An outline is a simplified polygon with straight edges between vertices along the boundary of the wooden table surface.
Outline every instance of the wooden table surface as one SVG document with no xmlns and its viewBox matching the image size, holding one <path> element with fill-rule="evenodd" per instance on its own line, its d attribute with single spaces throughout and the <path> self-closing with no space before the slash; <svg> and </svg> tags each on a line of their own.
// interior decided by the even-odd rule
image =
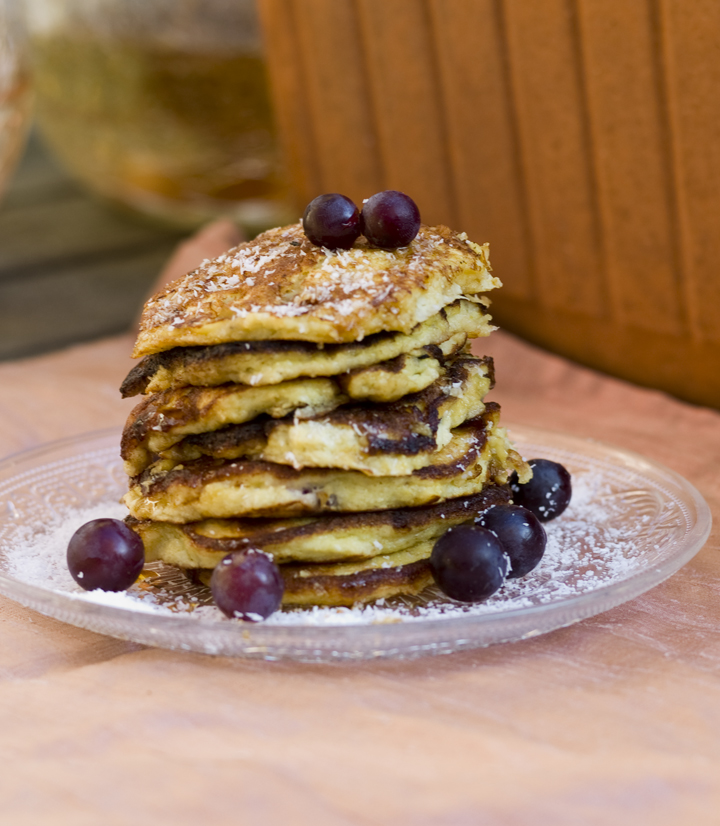
<svg viewBox="0 0 720 826">
<path fill-rule="evenodd" d="M 182 233 L 143 221 L 113 209 L 86 193 L 54 160 L 35 133 L 0 205 L 0 361 L 48 351 L 65 345 L 127 330 L 158 274 Z"/>
</svg>

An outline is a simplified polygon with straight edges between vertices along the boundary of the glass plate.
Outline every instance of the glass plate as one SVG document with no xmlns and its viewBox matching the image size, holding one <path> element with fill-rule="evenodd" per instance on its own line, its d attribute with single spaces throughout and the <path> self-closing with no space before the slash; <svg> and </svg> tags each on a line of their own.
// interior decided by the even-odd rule
<svg viewBox="0 0 720 826">
<path fill-rule="evenodd" d="M 461 605 L 431 590 L 421 599 L 400 599 L 365 609 L 307 609 L 278 612 L 265 623 L 253 624 L 225 618 L 211 605 L 205 593 L 176 571 L 159 565 L 127 595 L 88 594 L 75 586 L 63 568 L 67 586 L 49 573 L 61 569 L 66 539 L 53 541 L 67 515 L 80 511 L 84 522 L 91 507 L 114 508 L 127 484 L 118 455 L 119 434 L 113 429 L 54 442 L 0 462 L 0 593 L 41 613 L 85 629 L 149 645 L 223 655 L 311 661 L 326 661 L 442 653 L 528 638 L 580 621 L 628 601 L 663 581 L 689 560 L 705 543 L 712 523 L 709 508 L 696 489 L 676 473 L 638 455 L 592 441 L 526 427 L 509 428 L 519 450 L 528 458 L 545 457 L 561 462 L 573 473 L 574 499 L 565 514 L 548 524 L 548 549 L 539 567 L 523 579 L 508 580 L 499 592 L 481 605 Z M 34 575 L 27 574 L 28 546 L 33 547 Z"/>
</svg>

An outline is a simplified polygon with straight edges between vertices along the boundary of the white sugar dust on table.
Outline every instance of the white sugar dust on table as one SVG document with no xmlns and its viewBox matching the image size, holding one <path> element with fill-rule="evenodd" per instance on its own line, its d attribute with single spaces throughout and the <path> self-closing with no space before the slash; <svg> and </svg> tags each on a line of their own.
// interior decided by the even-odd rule
<svg viewBox="0 0 720 826">
<path fill-rule="evenodd" d="M 280 611 L 266 620 L 265 625 L 343 625 L 393 623 L 502 612 L 553 603 L 593 591 L 630 577 L 638 567 L 638 540 L 642 537 L 646 555 L 648 544 L 661 551 L 663 515 L 656 500 L 634 490 L 620 491 L 597 471 L 574 474 L 572 503 L 562 516 L 545 525 L 549 539 L 541 565 L 523 579 L 508 579 L 499 592 L 481 604 L 461 604 L 444 598 L 438 590 L 424 594 L 422 598 L 397 598 L 358 608 L 314 608 Z M 21 531 L 6 552 L 6 572 L 18 580 L 77 599 L 138 612 L 183 616 L 226 623 L 241 622 L 227 619 L 212 604 L 208 590 L 191 582 L 182 572 L 163 566 L 152 566 L 128 592 L 82 591 L 67 571 L 65 557 L 68 541 L 76 529 L 89 520 L 102 517 L 123 518 L 126 510 L 114 501 L 56 514 L 42 533 L 28 528 Z"/>
</svg>

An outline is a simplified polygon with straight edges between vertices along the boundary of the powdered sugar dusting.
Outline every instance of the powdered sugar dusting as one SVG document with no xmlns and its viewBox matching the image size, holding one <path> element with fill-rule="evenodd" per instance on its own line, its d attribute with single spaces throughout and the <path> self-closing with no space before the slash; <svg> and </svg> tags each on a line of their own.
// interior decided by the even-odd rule
<svg viewBox="0 0 720 826">
<path fill-rule="evenodd" d="M 620 582 L 647 564 L 648 547 L 661 550 L 663 541 L 662 525 L 674 516 L 647 491 L 617 491 L 600 474 L 590 472 L 575 475 L 573 501 L 564 515 L 547 524 L 548 544 L 544 558 L 536 570 L 522 579 L 507 580 L 503 588 L 486 602 L 475 605 L 456 604 L 433 590 L 423 599 L 397 598 L 358 608 L 315 608 L 277 612 L 265 622 L 270 625 L 346 625 L 412 622 L 458 616 L 495 613 L 553 603 Z M 183 574 L 158 565 L 125 593 L 85 592 L 75 583 L 66 568 L 65 555 L 69 539 L 79 526 L 94 518 L 106 517 L 123 518 L 126 509 L 112 501 L 87 508 L 76 508 L 57 515 L 43 531 L 22 528 L 6 551 L 7 572 L 18 580 L 79 599 L 144 613 L 180 614 L 220 622 L 237 622 L 226 618 L 210 603 L 209 592 L 187 580 Z"/>
</svg>

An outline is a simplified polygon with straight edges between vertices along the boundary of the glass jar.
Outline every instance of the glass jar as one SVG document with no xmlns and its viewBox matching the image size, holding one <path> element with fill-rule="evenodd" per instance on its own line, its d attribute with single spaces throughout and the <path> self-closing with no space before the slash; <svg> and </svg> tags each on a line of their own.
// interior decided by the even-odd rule
<svg viewBox="0 0 720 826">
<path fill-rule="evenodd" d="M 1 196 L 19 157 L 24 142 L 31 106 L 31 94 L 25 57 L 24 42 L 17 0 L 0 0 L 0 194 Z"/>
<path fill-rule="evenodd" d="M 68 169 L 95 192 L 119 204 L 173 223 L 192 226 L 218 215 L 230 215 L 252 232 L 287 220 L 286 185 L 276 139 L 254 0 L 26 0 L 38 119 L 43 135 Z"/>
</svg>

